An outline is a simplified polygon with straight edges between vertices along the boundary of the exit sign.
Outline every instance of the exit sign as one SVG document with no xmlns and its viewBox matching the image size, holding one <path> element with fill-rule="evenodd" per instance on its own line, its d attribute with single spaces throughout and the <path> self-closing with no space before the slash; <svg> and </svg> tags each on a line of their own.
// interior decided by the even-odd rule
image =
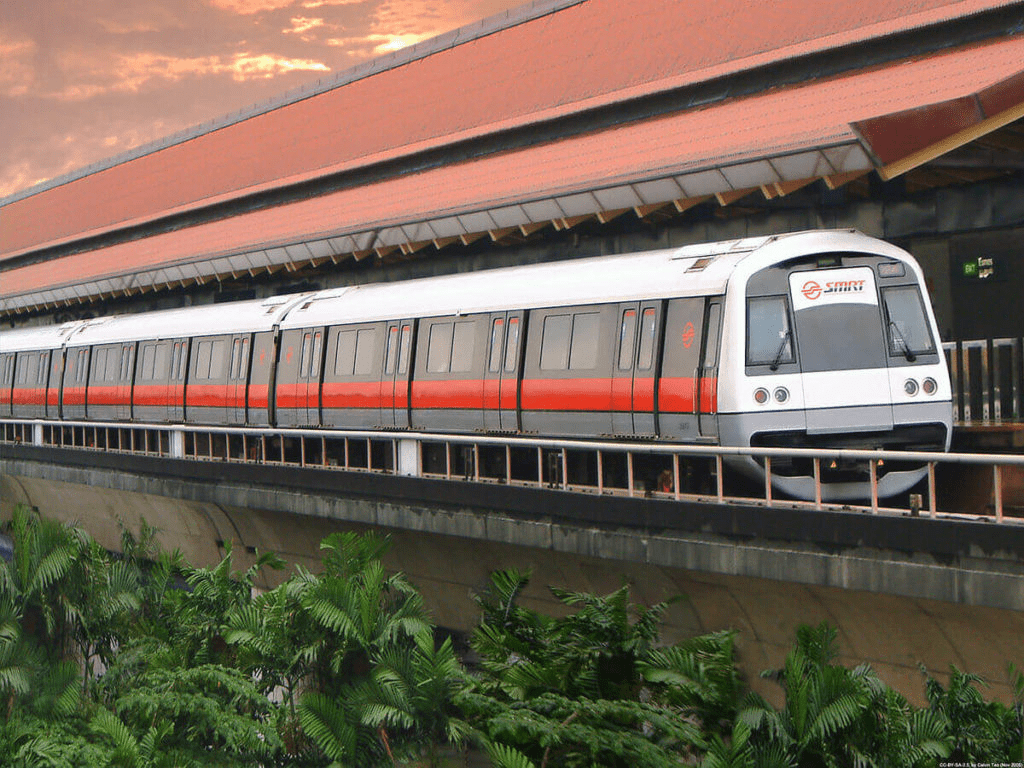
<svg viewBox="0 0 1024 768">
<path fill-rule="evenodd" d="M 964 278 L 975 280 L 985 280 L 994 278 L 996 273 L 995 264 L 995 260 L 991 257 L 979 257 L 962 262 L 962 274 Z"/>
</svg>

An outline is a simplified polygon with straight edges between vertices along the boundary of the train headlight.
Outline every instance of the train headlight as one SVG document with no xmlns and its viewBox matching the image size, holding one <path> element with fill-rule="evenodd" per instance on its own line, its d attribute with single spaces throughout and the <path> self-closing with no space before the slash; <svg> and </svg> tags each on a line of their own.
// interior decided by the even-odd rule
<svg viewBox="0 0 1024 768">
<path fill-rule="evenodd" d="M 922 383 L 922 389 L 925 394 L 930 396 L 935 394 L 938 388 L 937 383 L 934 379 L 929 377 L 925 379 Z"/>
<path fill-rule="evenodd" d="M 909 396 L 915 396 L 919 389 L 919 385 L 915 379 L 910 378 L 905 381 L 904 385 L 904 389 L 905 393 Z"/>
<path fill-rule="evenodd" d="M 787 402 L 789 398 L 790 394 L 787 388 L 779 386 L 774 391 L 774 397 L 776 401 L 781 404 Z"/>
<path fill-rule="evenodd" d="M 757 404 L 762 405 L 768 402 L 769 398 L 769 393 L 767 389 L 763 388 L 757 388 L 754 392 L 754 399 Z"/>
</svg>

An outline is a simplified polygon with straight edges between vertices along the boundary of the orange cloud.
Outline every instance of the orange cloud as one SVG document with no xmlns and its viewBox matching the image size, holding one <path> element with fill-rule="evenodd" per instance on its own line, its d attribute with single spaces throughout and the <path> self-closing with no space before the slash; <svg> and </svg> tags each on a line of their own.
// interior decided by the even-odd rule
<svg viewBox="0 0 1024 768">
<path fill-rule="evenodd" d="M 311 38 L 305 34 L 326 24 L 323 18 L 292 17 L 290 20 L 293 27 L 282 30 L 283 34 L 297 34 L 304 40 L 308 40 Z"/>
<path fill-rule="evenodd" d="M 250 15 L 267 11 L 272 11 L 287 7 L 293 4 L 296 0 L 208 0 L 211 5 L 220 9 L 242 15 Z"/>
<path fill-rule="evenodd" d="M 11 97 L 22 96 L 28 94 L 35 80 L 32 59 L 35 54 L 36 46 L 32 40 L 26 39 L 20 39 L 16 40 L 0 35 L 0 95 Z"/>
<path fill-rule="evenodd" d="M 81 55 L 66 54 L 62 63 L 64 71 L 75 73 L 76 82 L 67 83 L 60 91 L 48 95 L 52 98 L 68 101 L 81 101 L 108 92 L 137 92 L 152 81 L 178 81 L 188 78 L 228 74 L 237 82 L 259 79 L 267 79 L 297 71 L 328 72 L 330 67 L 317 60 L 291 58 L 270 54 L 258 54 L 242 52 L 229 57 L 215 56 L 183 58 L 151 53 L 117 56 L 110 60 L 94 61 Z"/>
</svg>

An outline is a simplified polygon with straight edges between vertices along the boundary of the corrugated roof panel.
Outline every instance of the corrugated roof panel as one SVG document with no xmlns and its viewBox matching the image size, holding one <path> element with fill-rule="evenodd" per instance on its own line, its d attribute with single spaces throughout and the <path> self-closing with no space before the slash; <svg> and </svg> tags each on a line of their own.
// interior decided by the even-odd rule
<svg viewBox="0 0 1024 768">
<path fill-rule="evenodd" d="M 542 222 L 568 215 L 554 199 L 584 200 L 586 191 L 614 184 L 642 184 L 673 174 L 687 198 L 730 190 L 721 169 L 769 159 L 781 173 L 786 159 L 819 153 L 828 159 L 828 173 L 872 168 L 849 123 L 915 107 L 924 99 L 952 99 L 997 85 L 1024 59 L 1024 39 L 1012 39 L 906 63 L 894 69 L 873 70 L 722 103 L 718 105 L 496 155 L 485 156 L 326 195 L 70 256 L 58 262 L 44 262 L 6 271 L 0 289 L 8 297 L 67 283 L 69 274 L 84 282 L 127 272 L 141 272 L 175 262 L 200 260 L 267 248 L 267 243 L 286 243 L 329 238 L 339 253 L 372 248 L 375 228 L 425 222 L 440 237 L 502 228 L 487 209 L 511 211 L 516 200 L 532 221 Z M 752 186 L 777 180 L 775 171 L 765 178 L 745 177 Z M 623 208 L 610 198 L 603 205 Z M 664 193 L 676 196 L 669 184 Z"/>
<path fill-rule="evenodd" d="M 257 190 L 362 165 L 381 154 L 392 158 L 451 142 L 713 78 L 1010 4 L 1009 0 L 831 0 L 826 4 L 799 0 L 753 3 L 743 0 L 680 0 L 670 3 L 659 0 L 590 0 L 552 14 L 454 47 L 217 130 L 7 205 L 0 220 L 0 254 L 6 255 L 88 233 L 93 234 Z M 416 119 L 396 119 L 396 104 L 403 114 Z M 58 218 L 46 214 L 54 209 L 65 213 Z"/>
</svg>

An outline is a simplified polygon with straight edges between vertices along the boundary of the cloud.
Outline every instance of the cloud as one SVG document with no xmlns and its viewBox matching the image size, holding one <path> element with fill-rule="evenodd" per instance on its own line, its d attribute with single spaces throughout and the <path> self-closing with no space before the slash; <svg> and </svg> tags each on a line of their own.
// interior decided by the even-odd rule
<svg viewBox="0 0 1024 768">
<path fill-rule="evenodd" d="M 23 96 L 28 94 L 35 80 L 34 70 L 31 63 L 36 51 L 36 45 L 30 38 L 10 39 L 0 33 L 0 95 L 11 97 Z"/>
<path fill-rule="evenodd" d="M 269 11 L 274 11 L 291 6 L 297 0 L 207 0 L 211 5 L 219 9 L 242 15 L 251 15 Z"/>
<path fill-rule="evenodd" d="M 312 40 L 312 36 L 305 34 L 313 30 L 319 28 L 324 27 L 325 23 L 324 19 L 320 18 L 300 17 L 291 17 L 291 28 L 286 28 L 281 32 L 284 34 L 296 34 L 304 41 L 308 42 Z"/>
<path fill-rule="evenodd" d="M 330 72 L 328 64 L 313 59 L 293 58 L 267 53 L 240 52 L 229 56 L 178 57 L 148 52 L 134 54 L 120 54 L 110 59 L 96 60 L 80 54 L 67 54 L 62 63 L 65 71 L 76 73 L 77 82 L 65 83 L 61 90 L 45 95 L 61 101 L 82 101 L 107 93 L 136 93 L 145 87 L 159 82 L 176 82 L 186 79 L 228 74 L 236 82 L 270 78 L 298 71 Z"/>
</svg>

